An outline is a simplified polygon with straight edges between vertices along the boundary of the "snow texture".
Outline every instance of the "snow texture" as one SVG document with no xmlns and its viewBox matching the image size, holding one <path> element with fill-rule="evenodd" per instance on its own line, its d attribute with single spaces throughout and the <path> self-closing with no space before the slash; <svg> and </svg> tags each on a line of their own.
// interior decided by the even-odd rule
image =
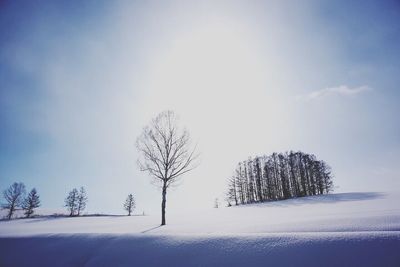
<svg viewBox="0 0 400 267">
<path fill-rule="evenodd" d="M 0 222 L 0 266 L 245 266 L 400 266 L 400 193 L 371 193 L 360 192 L 301 198 L 282 201 L 198 211 L 189 214 L 167 213 L 167 226 L 159 227 L 159 216 L 111 216 L 68 218 L 58 218 L 48 217 Z"/>
</svg>

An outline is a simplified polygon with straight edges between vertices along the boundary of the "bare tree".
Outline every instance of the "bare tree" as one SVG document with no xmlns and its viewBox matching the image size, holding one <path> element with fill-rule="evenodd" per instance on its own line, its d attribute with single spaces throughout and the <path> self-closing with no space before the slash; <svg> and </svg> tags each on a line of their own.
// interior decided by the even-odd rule
<svg viewBox="0 0 400 267">
<path fill-rule="evenodd" d="M 124 208 L 127 212 L 128 210 L 128 216 L 131 216 L 131 214 L 135 207 L 135 200 L 132 194 L 129 194 L 124 204 Z"/>
<path fill-rule="evenodd" d="M 184 174 L 188 172 L 197 166 L 196 161 L 198 154 L 196 154 L 196 147 L 191 148 L 190 141 L 190 137 L 189 132 L 185 129 L 178 128 L 178 121 L 177 117 L 173 111 L 164 111 L 151 121 L 149 125 L 143 129 L 142 133 L 137 139 L 136 144 L 139 154 L 138 165 L 141 171 L 146 171 L 153 177 L 155 182 L 161 187 L 162 191 L 161 216 L 161 225 L 166 225 L 165 214 L 167 189 L 173 184 Z"/>
<path fill-rule="evenodd" d="M 79 193 L 77 199 L 77 215 L 79 216 L 82 211 L 86 208 L 86 206 L 88 199 L 86 191 L 84 187 L 81 187 L 79 191 Z"/>
<path fill-rule="evenodd" d="M 21 206 L 25 193 L 26 193 L 25 186 L 23 183 L 17 183 L 15 182 L 7 189 L 3 192 L 3 196 L 6 202 L 2 204 L 2 208 L 8 210 L 7 219 L 11 219 L 16 209 Z"/>
<path fill-rule="evenodd" d="M 69 193 L 66 199 L 65 200 L 65 205 L 70 213 L 69 217 L 70 216 L 74 216 L 78 209 L 78 199 L 79 193 L 77 189 L 75 188 L 74 187 Z"/>
<path fill-rule="evenodd" d="M 228 190 L 227 194 L 226 199 L 228 203 L 228 206 L 231 206 L 231 202 L 234 202 L 236 206 L 237 204 L 238 206 L 238 198 L 236 181 L 236 177 L 234 176 L 232 176 L 228 181 Z"/>
<path fill-rule="evenodd" d="M 214 208 L 219 208 L 219 199 L 217 198 L 215 198 L 214 204 Z"/>
<path fill-rule="evenodd" d="M 24 209 L 24 213 L 28 219 L 34 212 L 34 209 L 39 207 L 40 205 L 40 201 L 39 196 L 35 188 L 33 188 L 28 195 L 24 200 L 22 204 L 22 208 Z"/>
</svg>

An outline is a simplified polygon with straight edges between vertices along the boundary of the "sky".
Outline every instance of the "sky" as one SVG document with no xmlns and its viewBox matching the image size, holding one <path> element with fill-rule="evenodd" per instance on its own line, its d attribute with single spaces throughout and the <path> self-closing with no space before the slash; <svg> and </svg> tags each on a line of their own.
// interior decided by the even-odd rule
<svg viewBox="0 0 400 267">
<path fill-rule="evenodd" d="M 201 154 L 201 164 L 183 177 L 180 184 L 169 191 L 167 197 L 167 212 L 213 208 L 215 197 L 223 201 L 227 182 L 238 162 L 254 156 L 294 150 L 314 154 L 333 168 L 335 192 L 396 190 L 400 185 L 400 74 L 400 5 L 397 1 L 100 1 L 5 1 L 0 2 L 0 189 L 4 190 L 15 181 L 24 182 L 28 189 L 36 187 L 41 197 L 43 208 L 62 210 L 66 194 L 74 187 L 86 186 L 89 199 L 87 213 L 123 213 L 122 203 L 130 192 L 136 197 L 137 213 L 155 214 L 159 212 L 161 195 L 147 174 L 139 171 L 135 143 L 144 126 L 159 113 L 167 109 L 173 110 L 179 115 L 180 123 L 188 129 Z"/>
</svg>

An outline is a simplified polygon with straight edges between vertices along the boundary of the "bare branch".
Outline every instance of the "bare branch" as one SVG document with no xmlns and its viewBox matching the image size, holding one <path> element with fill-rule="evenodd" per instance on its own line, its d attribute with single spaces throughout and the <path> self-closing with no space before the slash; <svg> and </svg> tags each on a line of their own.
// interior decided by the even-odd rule
<svg viewBox="0 0 400 267">
<path fill-rule="evenodd" d="M 195 168 L 197 165 L 193 164 L 194 160 L 199 156 L 195 154 L 196 146 L 190 151 L 190 137 L 188 132 L 186 129 L 180 130 L 177 123 L 177 119 L 175 115 L 172 111 L 166 111 L 159 114 L 156 118 L 152 120 L 149 126 L 144 128 L 142 134 L 137 138 L 136 145 L 141 157 L 138 161 L 138 165 L 141 171 L 146 171 L 152 176 L 166 183 L 171 184 L 180 176 Z"/>
</svg>

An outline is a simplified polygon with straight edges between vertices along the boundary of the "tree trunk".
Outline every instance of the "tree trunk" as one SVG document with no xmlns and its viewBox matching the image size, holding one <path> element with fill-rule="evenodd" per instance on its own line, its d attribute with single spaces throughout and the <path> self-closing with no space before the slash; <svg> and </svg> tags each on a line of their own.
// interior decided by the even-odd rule
<svg viewBox="0 0 400 267">
<path fill-rule="evenodd" d="M 12 201 L 11 205 L 10 205 L 8 214 L 7 217 L 9 221 L 11 219 L 15 209 L 15 201 Z"/>
<path fill-rule="evenodd" d="M 166 200 L 166 189 L 167 191 L 166 183 L 164 182 L 162 190 L 162 204 L 161 206 L 162 212 L 161 225 L 165 225 L 166 223 L 165 216 Z"/>
<path fill-rule="evenodd" d="M 7 216 L 8 220 L 10 220 L 12 216 L 13 212 L 11 208 L 10 209 Z"/>
</svg>

